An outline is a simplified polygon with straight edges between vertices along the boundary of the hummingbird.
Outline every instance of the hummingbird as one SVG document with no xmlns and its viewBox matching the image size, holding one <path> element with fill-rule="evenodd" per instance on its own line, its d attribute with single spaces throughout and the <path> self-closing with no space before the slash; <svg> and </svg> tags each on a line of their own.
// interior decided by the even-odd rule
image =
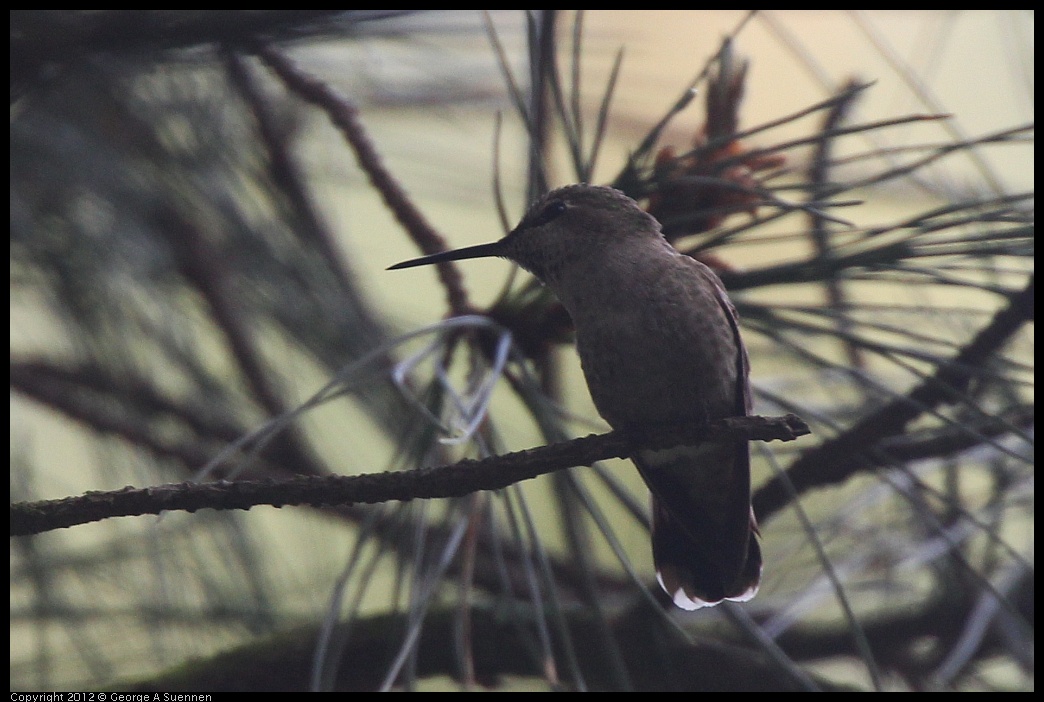
<svg viewBox="0 0 1044 702">
<path fill-rule="evenodd" d="M 582 184 L 558 188 L 540 198 L 511 232 L 498 241 L 434 254 L 392 265 L 389 270 L 481 257 L 505 257 L 527 270 L 551 289 L 573 319 L 578 356 L 596 409 L 613 429 L 637 436 L 654 427 L 704 424 L 722 418 L 748 415 L 751 409 L 748 357 L 739 332 L 737 314 L 719 278 L 708 266 L 676 250 L 662 235 L 660 223 L 623 192 L 607 187 Z M 751 503 L 750 457 L 748 441 L 718 437 L 698 444 L 662 450 L 636 449 L 631 458 L 650 491 L 652 504 L 652 551 L 659 584 L 676 605 L 689 611 L 728 600 L 747 601 L 758 591 L 762 567 L 757 526 Z"/>
</svg>

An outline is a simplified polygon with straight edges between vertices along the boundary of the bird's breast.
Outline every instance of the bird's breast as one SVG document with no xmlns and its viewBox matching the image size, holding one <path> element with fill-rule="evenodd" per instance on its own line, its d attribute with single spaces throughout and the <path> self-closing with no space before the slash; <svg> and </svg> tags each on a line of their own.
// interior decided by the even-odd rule
<svg viewBox="0 0 1044 702">
<path fill-rule="evenodd" d="M 737 382 L 739 343 L 734 328 L 712 282 L 695 269 L 668 266 L 640 279 L 632 278 L 597 292 L 587 290 L 564 301 L 572 316 L 576 327 L 578 352 L 594 403 L 604 418 L 615 427 L 656 423 L 677 423 L 715 419 L 738 414 Z"/>
</svg>

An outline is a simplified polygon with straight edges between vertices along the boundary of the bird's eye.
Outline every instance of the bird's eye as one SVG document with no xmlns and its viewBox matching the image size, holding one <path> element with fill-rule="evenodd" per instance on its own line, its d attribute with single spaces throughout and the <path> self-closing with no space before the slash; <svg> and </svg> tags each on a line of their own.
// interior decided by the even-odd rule
<svg viewBox="0 0 1044 702">
<path fill-rule="evenodd" d="M 555 219 L 567 210 L 567 206 L 562 200 L 554 200 L 540 210 L 533 219 L 529 226 L 536 227 L 544 225 Z"/>
</svg>

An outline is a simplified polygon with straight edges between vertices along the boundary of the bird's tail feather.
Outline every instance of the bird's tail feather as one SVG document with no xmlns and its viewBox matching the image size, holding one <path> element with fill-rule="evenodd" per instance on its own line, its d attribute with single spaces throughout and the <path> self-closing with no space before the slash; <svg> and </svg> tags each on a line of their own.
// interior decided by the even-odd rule
<svg viewBox="0 0 1044 702">
<path fill-rule="evenodd" d="M 760 581 L 762 564 L 755 519 L 750 504 L 749 447 L 746 441 L 706 442 L 696 447 L 686 446 L 665 450 L 642 450 L 633 458 L 653 495 L 653 554 L 660 584 L 680 608 L 693 609 L 716 604 L 724 599 L 746 601 L 756 594 Z"/>
</svg>

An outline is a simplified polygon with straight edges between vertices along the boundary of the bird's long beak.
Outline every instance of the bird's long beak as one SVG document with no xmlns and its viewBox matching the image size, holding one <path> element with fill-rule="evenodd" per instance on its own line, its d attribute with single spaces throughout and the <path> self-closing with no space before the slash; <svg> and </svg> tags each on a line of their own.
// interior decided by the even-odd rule
<svg viewBox="0 0 1044 702">
<path fill-rule="evenodd" d="M 496 256 L 504 256 L 503 240 L 499 241 L 451 250 L 401 262 L 391 266 L 386 270 L 394 270 L 458 260 Z"/>
</svg>

